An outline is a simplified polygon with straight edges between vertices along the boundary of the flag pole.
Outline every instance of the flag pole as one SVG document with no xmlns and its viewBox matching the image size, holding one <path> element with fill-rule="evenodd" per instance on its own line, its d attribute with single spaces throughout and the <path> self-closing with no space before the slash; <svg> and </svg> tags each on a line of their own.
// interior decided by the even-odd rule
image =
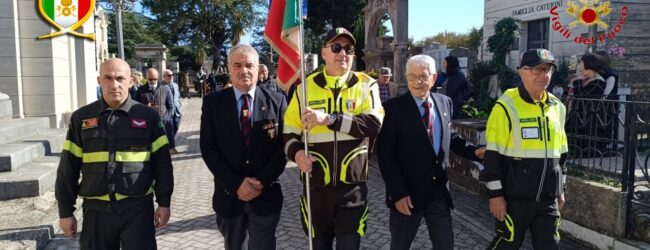
<svg viewBox="0 0 650 250">
<path fill-rule="evenodd" d="M 305 69 L 304 46 L 304 25 L 303 0 L 298 0 L 299 18 L 300 19 L 299 26 L 300 37 L 299 41 L 300 71 L 300 75 L 302 90 L 302 100 L 301 104 L 302 108 L 301 110 L 305 110 L 308 96 L 307 93 L 307 84 L 305 78 Z M 309 248 L 311 250 L 313 249 L 312 236 L 312 223 L 311 206 L 310 183 L 310 173 L 305 173 L 305 186 L 306 200 L 307 222 L 307 232 Z M 303 125 L 303 133 L 304 151 L 307 158 L 310 154 L 309 152 L 308 139 L 308 131 Z"/>
</svg>

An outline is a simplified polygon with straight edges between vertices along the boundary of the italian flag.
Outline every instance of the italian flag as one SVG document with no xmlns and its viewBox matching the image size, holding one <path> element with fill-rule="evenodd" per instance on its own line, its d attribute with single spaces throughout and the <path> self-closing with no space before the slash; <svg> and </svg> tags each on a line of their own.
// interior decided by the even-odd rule
<svg viewBox="0 0 650 250">
<path fill-rule="evenodd" d="M 299 5 L 298 0 L 272 0 L 269 13 L 264 33 L 264 38 L 279 55 L 277 74 L 277 83 L 285 90 L 289 88 L 300 76 L 300 66 L 299 43 L 301 36 L 299 27 L 300 23 L 299 10 Z"/>
<path fill-rule="evenodd" d="M 44 13 L 53 21 L 62 27 L 67 28 L 78 22 L 84 18 L 91 8 L 91 0 L 42 0 L 42 5 Z"/>
</svg>

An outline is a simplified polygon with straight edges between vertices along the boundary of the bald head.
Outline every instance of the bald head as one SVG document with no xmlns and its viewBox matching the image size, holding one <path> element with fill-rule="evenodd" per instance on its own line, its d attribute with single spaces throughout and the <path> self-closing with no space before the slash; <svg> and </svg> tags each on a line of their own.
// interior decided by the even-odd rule
<svg viewBox="0 0 650 250">
<path fill-rule="evenodd" d="M 128 91 L 132 84 L 130 73 L 130 67 L 126 61 L 118 58 L 113 58 L 103 62 L 100 66 L 100 71 L 98 81 L 102 91 L 102 98 L 110 107 L 115 109 L 122 105 L 128 98 Z"/>
</svg>

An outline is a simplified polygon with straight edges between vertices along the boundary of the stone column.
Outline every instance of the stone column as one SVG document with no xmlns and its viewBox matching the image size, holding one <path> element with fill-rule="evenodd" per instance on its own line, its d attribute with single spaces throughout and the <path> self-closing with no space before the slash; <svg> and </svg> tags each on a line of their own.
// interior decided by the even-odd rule
<svg viewBox="0 0 650 250">
<path fill-rule="evenodd" d="M 408 47 L 406 43 L 400 43 L 396 44 L 394 43 L 390 45 L 394 48 L 394 56 L 393 65 L 394 72 L 393 74 L 394 82 L 398 84 L 399 88 L 398 93 L 404 93 L 407 89 L 407 83 L 405 75 L 406 71 L 406 64 L 408 53 Z"/>
<path fill-rule="evenodd" d="M 400 88 L 398 93 L 403 93 L 406 88 L 405 65 L 408 54 L 408 49 L 407 45 L 408 41 L 408 0 L 394 0 L 391 5 L 391 17 L 392 19 L 394 40 L 391 46 L 394 50 L 394 55 L 393 66 L 394 71 L 393 75 L 395 83 L 397 83 Z"/>
<path fill-rule="evenodd" d="M 18 0 L 6 0 L 0 2 L 0 24 L 0 44 L 2 44 L 2 49 L 0 49 L 0 91 L 5 93 L 10 98 L 14 100 L 12 105 L 13 117 L 20 118 L 23 114 L 22 81 L 21 54 L 20 37 L 19 39 L 20 27 L 18 21 Z M 35 5 L 32 0 L 32 7 Z"/>
<path fill-rule="evenodd" d="M 12 109 L 12 104 L 11 100 L 8 95 L 4 94 L 5 93 L 0 92 L 0 120 L 12 118 L 13 114 Z"/>
</svg>

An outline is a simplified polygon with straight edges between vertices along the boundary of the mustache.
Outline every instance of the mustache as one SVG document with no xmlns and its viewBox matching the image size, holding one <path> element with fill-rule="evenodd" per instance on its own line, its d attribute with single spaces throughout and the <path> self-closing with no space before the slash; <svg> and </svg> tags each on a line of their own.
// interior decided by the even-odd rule
<svg viewBox="0 0 650 250">
<path fill-rule="evenodd" d="M 252 78 L 253 78 L 253 74 L 251 73 L 242 73 L 238 74 L 237 78 L 239 79 Z"/>
</svg>

